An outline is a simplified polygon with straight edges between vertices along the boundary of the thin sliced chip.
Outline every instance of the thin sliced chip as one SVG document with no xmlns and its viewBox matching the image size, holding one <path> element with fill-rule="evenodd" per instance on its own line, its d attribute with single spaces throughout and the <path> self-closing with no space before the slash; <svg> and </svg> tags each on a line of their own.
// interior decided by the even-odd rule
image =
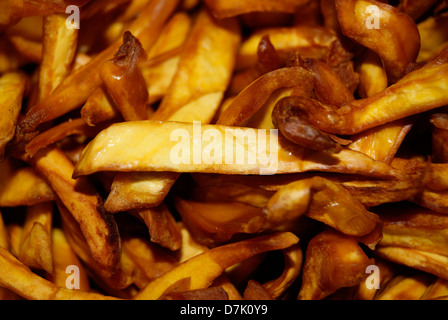
<svg viewBox="0 0 448 320">
<path fill-rule="evenodd" d="M 177 267 L 151 282 L 134 297 L 139 300 L 144 299 L 148 300 L 157 299 L 165 292 L 168 287 L 179 280 L 190 277 L 191 281 L 189 287 L 190 290 L 205 288 L 209 287 L 213 280 L 220 276 L 227 268 L 237 263 L 260 253 L 276 250 L 284 249 L 298 242 L 298 238 L 291 233 L 285 232 L 281 232 L 270 235 L 262 236 L 226 245 L 211 249 L 188 260 L 181 264 Z M 198 273 L 193 271 L 204 266 L 208 268 L 202 273 Z"/>
<path fill-rule="evenodd" d="M 358 285 L 365 277 L 365 271 L 367 266 L 372 262 L 363 251 L 354 238 L 339 233 L 331 230 L 322 232 L 313 237 L 307 247 L 301 287 L 299 294 L 298 299 L 303 300 L 319 300 L 327 297 L 338 289 Z"/>
<path fill-rule="evenodd" d="M 381 246 L 397 246 L 432 252 L 443 255 L 448 255 L 447 245 L 448 235 L 446 232 L 446 226 L 448 222 L 448 216 L 414 205 L 406 206 L 402 205 L 399 207 L 395 206 L 391 206 L 381 209 L 381 219 L 383 223 L 383 237 L 379 244 Z"/>
<path fill-rule="evenodd" d="M 68 275 L 67 270 L 75 270 L 73 266 L 77 267 L 76 272 L 78 278 L 74 279 L 73 283 L 70 283 L 75 289 L 86 292 L 90 291 L 90 286 L 89 277 L 85 268 L 71 247 L 62 229 L 56 227 L 52 229 L 52 241 L 53 263 L 54 269 L 52 273 L 47 273 L 45 278 L 60 287 L 66 287 Z"/>
<path fill-rule="evenodd" d="M 182 51 L 177 70 L 170 87 L 157 110 L 150 118 L 158 120 L 166 118 L 171 121 L 177 120 L 184 122 L 200 121 L 206 123 L 212 121 L 230 81 L 235 61 L 235 54 L 241 39 L 238 22 L 234 19 L 219 21 L 214 20 L 207 11 L 202 10 L 193 26 Z M 144 207 L 151 207 L 160 204 L 178 177 L 172 173 L 143 176 L 137 176 L 132 173 L 119 175 L 114 185 L 114 191 L 109 196 L 106 202 L 106 209 L 114 211 L 119 211 Z M 138 188 L 140 197 L 128 197 L 125 204 L 123 204 L 125 198 L 119 193 L 119 189 L 130 189 Z M 142 184 L 158 185 L 157 189 L 139 189 Z M 213 81 L 202 82 L 205 79 L 213 79 Z M 204 65 L 198 69 L 197 65 Z"/>
<path fill-rule="evenodd" d="M 364 174 L 369 176 L 386 177 L 404 177 L 402 173 L 381 162 L 377 162 L 369 157 L 354 151 L 344 150 L 333 156 L 323 153 L 311 153 L 282 139 L 274 132 L 261 131 L 262 137 L 260 143 L 264 143 L 265 156 L 261 160 L 254 148 L 257 143 L 255 139 L 255 146 L 250 148 L 251 139 L 247 139 L 247 135 L 256 139 L 257 134 L 257 130 L 251 128 L 193 124 L 174 122 L 134 121 L 113 124 L 95 137 L 84 150 L 81 158 L 74 169 L 73 177 L 78 177 L 100 171 L 157 171 L 192 172 L 235 174 L 263 174 L 300 172 L 311 171 L 326 171 Z M 200 139 L 207 130 L 215 135 L 215 143 L 195 145 L 194 150 L 190 144 L 192 139 Z M 231 159 L 229 151 L 225 152 L 223 148 L 227 143 L 226 149 L 237 147 L 238 154 L 233 150 Z M 209 154 L 214 148 L 216 152 L 213 157 Z M 227 142 L 223 141 L 227 134 Z M 237 140 L 235 145 L 233 139 Z"/>
<path fill-rule="evenodd" d="M 33 157 L 35 153 L 39 150 L 62 140 L 66 137 L 73 135 L 79 135 L 87 137 L 93 137 L 105 127 L 110 123 L 103 123 L 93 128 L 85 123 L 84 119 L 80 118 L 75 119 L 70 119 L 67 121 L 60 124 L 54 126 L 38 135 L 29 142 L 25 147 L 25 151 L 27 152 L 28 156 Z"/>
<path fill-rule="evenodd" d="M 63 14 L 56 14 L 44 17 L 43 27 L 42 56 L 39 73 L 39 100 L 43 99 L 49 96 L 70 72 L 72 68 L 77 49 L 79 29 L 66 27 L 67 16 Z"/>
<path fill-rule="evenodd" d="M 167 250 L 147 241 L 144 239 L 136 237 L 124 237 L 123 244 L 123 250 L 130 258 L 136 266 L 139 271 L 140 275 L 136 277 L 136 284 L 139 288 L 143 288 L 155 279 L 157 279 L 165 273 L 175 268 L 178 264 L 177 259 Z"/>
<path fill-rule="evenodd" d="M 3 182 L 0 186 L 0 207 L 11 207 L 31 205 L 56 199 L 56 194 L 46 180 L 31 167 L 23 167 L 16 169 L 16 163 L 9 158 L 0 162 L 0 174 Z"/>
<path fill-rule="evenodd" d="M 238 21 L 234 19 L 228 19 L 219 21 L 212 18 L 206 10 L 201 10 L 181 53 L 178 69 L 169 90 L 151 119 L 165 121 L 188 121 L 182 116 L 175 113 L 202 99 L 213 94 L 218 94 L 218 100 L 205 109 L 210 113 L 209 119 L 197 116 L 192 120 L 210 122 L 214 115 L 228 86 L 235 61 L 235 53 L 240 43 L 241 36 Z M 196 112 L 201 112 L 198 107 Z M 198 68 L 198 64 L 203 66 Z"/>
<path fill-rule="evenodd" d="M 79 224 L 89 246 L 93 258 L 105 273 L 111 275 L 116 270 L 120 257 L 120 240 L 117 226 L 112 216 L 103 212 L 101 200 L 98 195 L 93 185 L 84 179 L 72 179 L 71 176 L 74 168 L 71 162 L 59 148 L 52 146 L 38 151 L 31 161 L 34 167 L 46 178 L 61 200 Z"/>
<path fill-rule="evenodd" d="M 179 175 L 177 173 L 163 172 L 130 172 L 122 173 L 118 172 L 115 177 L 111 187 L 111 191 L 108 196 L 104 204 L 105 208 L 108 212 L 114 212 L 125 211 L 135 209 L 141 209 L 151 207 L 155 207 L 161 204 Z"/>
<path fill-rule="evenodd" d="M 421 40 L 421 46 L 417 60 L 418 62 L 427 61 L 432 57 L 445 45 L 448 40 L 448 33 L 446 32 L 448 25 L 448 16 L 444 15 L 436 17 L 429 17 L 422 21 L 417 24 Z"/>
<path fill-rule="evenodd" d="M 22 297 L 31 300 L 113 300 L 117 300 L 118 298 L 103 295 L 96 293 L 84 292 L 76 290 L 72 290 L 57 286 L 34 273 L 26 266 L 18 260 L 10 253 L 4 249 L 0 247 L 0 285 L 16 293 Z"/>
<path fill-rule="evenodd" d="M 357 200 L 351 196 L 349 192 L 340 185 L 320 177 L 313 177 L 313 178 L 301 180 L 288 184 L 275 193 L 269 200 L 264 210 L 267 217 L 266 220 L 274 225 L 282 224 L 286 221 L 294 220 L 304 214 L 313 219 L 323 222 L 344 234 L 357 237 L 362 237 L 374 231 L 380 221 L 377 215 L 369 211 Z"/>
<path fill-rule="evenodd" d="M 356 100 L 339 108 L 331 108 L 314 100 L 302 97 L 292 97 L 288 99 L 295 99 L 297 107 L 307 121 L 315 125 L 325 132 L 336 134 L 355 134 L 380 125 L 427 111 L 446 105 L 448 101 L 445 93 L 448 87 L 448 63 L 443 63 L 421 68 L 409 73 L 393 85 L 378 93 L 365 99 Z"/>
<path fill-rule="evenodd" d="M 141 71 L 140 66 L 143 61 L 147 60 L 147 55 L 139 40 L 132 35 L 128 30 L 123 34 L 123 43 L 115 54 L 113 59 L 105 62 L 100 68 L 99 73 L 105 88 L 109 95 L 114 101 L 116 106 L 120 111 L 125 121 L 138 120 L 144 120 L 148 118 L 146 107 L 148 100 L 148 94 L 147 85 Z"/>
<path fill-rule="evenodd" d="M 426 274 L 417 274 L 419 275 L 405 277 L 394 282 L 393 285 L 388 285 L 375 300 L 420 300 L 429 286 L 432 277 Z"/>
<path fill-rule="evenodd" d="M 357 134 L 351 137 L 352 143 L 347 147 L 349 148 L 366 154 L 370 156 L 374 159 L 382 162 L 391 163 L 403 141 L 412 128 L 414 123 L 413 119 L 405 118 L 388 123 Z"/>
<path fill-rule="evenodd" d="M 21 123 L 20 130 L 24 132 L 29 132 L 33 131 L 41 124 L 47 122 L 67 113 L 81 106 L 95 89 L 99 86 L 101 82 L 98 69 L 103 63 L 112 57 L 113 53 L 117 50 L 121 43 L 121 39 L 119 39 L 96 56 L 85 65 L 77 69 L 67 77 L 54 93 L 31 108 Z M 133 22 L 128 29 L 134 35 L 139 38 L 142 43 L 154 43 L 157 38 L 157 30 L 161 30 L 163 26 L 178 4 L 180 0 L 164 0 L 151 2 Z M 140 38 L 143 34 L 149 39 L 143 40 Z M 77 95 L 70 94 L 70 92 L 77 92 Z M 150 29 L 150 33 L 145 31 Z"/>
<path fill-rule="evenodd" d="M 19 114 L 22 107 L 22 101 L 27 81 L 26 75 L 16 72 L 8 73 L 2 74 L 0 78 L 0 103 L 2 116 L 0 122 L 0 160 L 4 160 L 6 144 L 12 140 L 16 131 L 16 126 Z"/>
<path fill-rule="evenodd" d="M 376 255 L 392 262 L 408 266 L 409 267 L 426 272 L 442 278 L 447 279 L 448 275 L 447 273 L 448 260 L 447 256 L 427 251 L 420 250 L 395 246 L 386 246 L 384 247 L 379 247 L 375 252 Z"/>
<path fill-rule="evenodd" d="M 284 260 L 285 267 L 281 275 L 277 278 L 264 283 L 262 285 L 272 298 L 276 299 L 280 298 L 291 285 L 297 278 L 302 270 L 303 256 L 303 251 L 300 245 L 297 244 L 283 250 Z"/>
<path fill-rule="evenodd" d="M 182 237 L 175 219 L 166 205 L 163 203 L 156 207 L 143 209 L 137 211 L 138 215 L 144 220 L 149 232 L 151 242 L 158 244 L 173 251 L 177 250 L 181 247 Z"/>
<path fill-rule="evenodd" d="M 375 52 L 381 57 L 388 75 L 390 82 L 395 82 L 403 76 L 407 71 L 407 67 L 416 61 L 420 46 L 420 36 L 414 20 L 391 5 L 372 0 L 359 1 L 355 0 L 346 1 L 338 0 L 335 2 L 338 19 L 343 34 Z M 375 5 L 379 16 L 376 22 L 381 25 L 377 28 L 370 26 L 369 11 L 367 8 L 371 5 Z"/>
<path fill-rule="evenodd" d="M 42 269 L 47 272 L 52 273 L 54 269 L 53 264 L 52 239 L 51 233 L 53 217 L 53 202 L 46 202 L 28 207 L 23 229 L 20 250 L 18 257 L 22 262 L 31 268 Z"/>
</svg>

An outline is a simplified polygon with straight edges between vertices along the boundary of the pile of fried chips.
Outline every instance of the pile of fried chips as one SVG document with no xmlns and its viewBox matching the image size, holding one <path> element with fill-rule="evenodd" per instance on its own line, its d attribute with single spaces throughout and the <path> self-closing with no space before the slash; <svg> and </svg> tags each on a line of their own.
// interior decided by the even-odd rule
<svg viewBox="0 0 448 320">
<path fill-rule="evenodd" d="M 0 299 L 99 299 L 192 300 L 196 299 L 267 300 L 356 299 L 360 300 L 443 299 L 448 298 L 448 51 L 448 3 L 443 0 L 374 1 L 370 0 L 99 0 L 59 1 L 3 0 L 0 9 Z M 230 162 L 216 141 L 230 133 L 242 135 L 236 146 L 245 151 L 242 162 Z M 254 132 L 268 141 L 269 148 L 254 146 L 249 137 Z M 182 140 L 188 147 L 179 149 Z"/>
</svg>

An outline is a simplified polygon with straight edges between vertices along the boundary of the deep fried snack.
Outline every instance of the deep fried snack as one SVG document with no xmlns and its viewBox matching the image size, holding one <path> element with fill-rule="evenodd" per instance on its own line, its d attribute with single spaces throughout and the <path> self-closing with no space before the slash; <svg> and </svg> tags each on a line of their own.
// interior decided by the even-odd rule
<svg viewBox="0 0 448 320">
<path fill-rule="evenodd" d="M 403 276 L 398 276 L 390 281 L 386 286 L 375 298 L 377 300 L 417 300 L 422 299 L 423 296 L 428 289 L 432 278 L 429 274 L 417 274 L 417 275 Z"/>
<path fill-rule="evenodd" d="M 302 283 L 298 297 L 301 300 L 306 300 L 323 299 L 340 288 L 354 286 L 360 283 L 365 277 L 365 268 L 373 262 L 364 252 L 353 237 L 344 235 L 332 230 L 319 233 L 311 240 L 307 247 L 305 261 L 303 271 Z"/>
<path fill-rule="evenodd" d="M 278 190 L 269 200 L 264 211 L 267 221 L 273 225 L 277 225 L 298 217 L 303 214 L 322 222 L 349 236 L 361 237 L 370 233 L 375 229 L 380 222 L 379 218 L 373 213 L 368 211 L 359 201 L 352 197 L 348 191 L 338 184 L 320 177 L 314 177 L 309 179 L 299 180 L 286 185 Z"/>
<path fill-rule="evenodd" d="M 16 126 L 22 105 L 22 101 L 27 81 L 26 75 L 18 72 L 4 73 L 0 78 L 0 104 L 2 112 L 2 116 L 0 122 L 0 159 L 4 160 L 6 144 L 12 140 L 16 131 Z"/>
<path fill-rule="evenodd" d="M 168 248 L 173 251 L 177 250 L 181 247 L 182 237 L 175 219 L 166 205 L 163 203 L 156 207 L 137 210 L 138 215 L 144 220 L 149 232 L 151 242 L 157 243 L 163 247 Z"/>
<path fill-rule="evenodd" d="M 120 111 L 125 121 L 140 120 L 146 120 L 148 116 L 146 109 L 149 97 L 146 83 L 139 66 L 147 59 L 147 55 L 138 39 L 133 36 L 128 30 L 123 34 L 123 43 L 119 49 L 115 54 L 113 60 L 106 61 L 100 68 L 99 73 L 107 92 L 114 102 L 116 106 Z"/>
<path fill-rule="evenodd" d="M 448 163 L 448 114 L 444 113 L 438 113 L 433 115 L 432 114 L 430 121 L 433 126 L 432 139 L 432 162 Z"/>
<path fill-rule="evenodd" d="M 120 240 L 117 226 L 112 216 L 103 212 L 101 201 L 93 185 L 90 184 L 88 180 L 83 178 L 75 180 L 71 176 L 74 167 L 72 163 L 59 148 L 53 146 L 39 150 L 31 160 L 32 166 L 46 178 L 58 197 L 67 208 L 79 224 L 85 238 L 88 244 L 93 258 L 101 268 L 104 273 L 109 275 L 113 274 L 120 259 Z"/>
<path fill-rule="evenodd" d="M 168 91 L 156 111 L 150 118 L 151 120 L 178 121 L 186 122 L 199 121 L 203 123 L 209 123 L 213 118 L 223 98 L 231 77 L 235 61 L 235 53 L 240 43 L 239 22 L 235 19 L 226 19 L 222 21 L 217 21 L 205 10 L 201 10 L 188 38 L 179 59 L 178 67 Z M 178 175 L 170 173 L 138 176 L 132 173 L 122 173 L 114 182 L 114 190 L 129 189 L 129 183 L 134 189 L 144 184 L 158 185 L 157 189 L 139 189 L 140 194 L 144 196 L 138 204 L 129 199 L 123 207 L 121 197 L 118 192 L 112 192 L 106 201 L 106 209 L 113 211 L 119 211 L 144 207 L 151 207 L 160 204 L 178 177 Z M 205 79 L 213 79 L 213 81 L 202 82 Z M 198 68 L 197 65 L 203 65 L 203 68 Z"/>
<path fill-rule="evenodd" d="M 56 200 L 56 196 L 55 192 L 42 176 L 37 173 L 33 168 L 28 166 L 16 168 L 19 165 L 12 159 L 8 158 L 0 162 L 0 175 L 4 182 L 0 186 L 0 206 L 5 207 L 28 206 L 43 202 Z"/>
<path fill-rule="evenodd" d="M 285 232 L 281 232 L 270 235 L 262 236 L 225 245 L 208 250 L 184 262 L 174 269 L 165 273 L 160 277 L 151 282 L 134 297 L 136 299 L 145 299 L 150 300 L 157 299 L 164 294 L 167 289 L 178 281 L 186 278 L 190 278 L 188 289 L 193 290 L 208 287 L 212 281 L 222 274 L 226 268 L 260 253 L 287 248 L 297 243 L 299 239 L 291 233 Z M 207 265 L 207 269 L 200 273 L 194 271 L 202 267 Z"/>
<path fill-rule="evenodd" d="M 390 82 L 394 83 L 406 74 L 408 66 L 416 61 L 420 46 L 420 36 L 416 25 L 413 19 L 406 14 L 401 12 L 396 8 L 388 4 L 373 0 L 364 1 L 354 0 L 336 0 L 335 2 L 339 24 L 343 34 L 375 52 L 380 56 L 384 64 Z M 374 4 L 379 10 L 379 28 L 369 28 L 366 22 L 369 15 L 367 7 Z"/>
<path fill-rule="evenodd" d="M 375 253 L 377 255 L 392 262 L 398 263 L 419 270 L 426 272 L 445 279 L 448 275 L 447 274 L 448 257 L 447 256 L 427 251 L 415 249 L 395 246 L 384 246 L 377 249 Z"/>
<path fill-rule="evenodd" d="M 162 121 L 193 121 L 210 122 L 219 105 L 228 86 L 235 61 L 235 53 L 239 45 L 241 36 L 239 30 L 240 26 L 236 19 L 214 20 L 206 10 L 201 10 L 194 26 L 181 54 L 177 72 L 173 79 L 169 90 L 151 119 Z M 210 107 L 203 108 L 205 114 L 201 116 L 199 105 L 205 105 L 210 103 Z M 185 114 L 190 115 L 193 109 L 197 114 L 193 119 L 187 118 Z M 196 67 L 201 64 L 205 67 Z M 189 77 L 184 77 L 187 72 Z"/>
<path fill-rule="evenodd" d="M 66 28 L 66 16 L 61 14 L 45 16 L 43 24 L 42 57 L 39 73 L 39 90 L 37 102 L 49 96 L 70 72 L 73 66 L 73 62 L 75 58 L 78 41 L 78 29 L 72 28 Z"/>
<path fill-rule="evenodd" d="M 233 77 L 228 90 L 228 94 L 232 95 L 236 95 L 244 89 L 248 85 L 266 73 L 274 70 L 279 68 L 281 64 L 279 56 L 276 51 L 269 39 L 269 34 L 261 38 L 258 48 L 257 53 L 257 63 L 253 66 L 245 70 L 241 71 Z"/>
<path fill-rule="evenodd" d="M 397 83 L 374 95 L 365 99 L 354 100 L 340 108 L 332 108 L 321 103 L 316 100 L 303 97 L 288 97 L 300 109 L 305 120 L 319 128 L 324 132 L 336 134 L 355 134 L 380 125 L 443 106 L 448 102 L 445 93 L 447 86 L 448 63 L 432 67 L 422 68 L 412 72 L 400 79 Z M 421 88 L 421 83 L 425 83 L 425 89 Z"/>
<path fill-rule="evenodd" d="M 178 173 L 170 172 L 118 172 L 115 176 L 111 186 L 111 190 L 104 204 L 105 209 L 109 212 L 114 212 L 125 211 L 135 209 L 150 208 L 159 206 L 163 201 L 178 177 Z"/>
<path fill-rule="evenodd" d="M 0 248 L 0 285 L 16 293 L 22 297 L 31 300 L 105 300 L 117 300 L 118 298 L 107 296 L 101 294 L 67 289 L 63 287 L 59 287 L 47 280 L 46 280 L 33 272 L 4 248 Z"/>
<path fill-rule="evenodd" d="M 403 206 L 398 208 L 394 206 L 381 210 L 381 220 L 383 223 L 383 238 L 378 244 L 385 247 L 394 246 L 426 251 L 442 255 L 448 255 L 447 247 L 445 244 L 448 240 L 446 232 L 446 225 L 448 222 L 446 215 L 435 212 L 428 209 L 416 207 Z"/>
<path fill-rule="evenodd" d="M 0 30 L 5 29 L 18 23 L 22 18 L 31 16 L 48 15 L 55 13 L 63 13 L 69 4 L 75 5 L 79 7 L 85 5 L 92 0 L 81 0 L 69 1 L 49 0 L 42 1 L 28 0 L 20 1 L 8 0 L 2 3 L 2 15 L 0 18 Z"/>
<path fill-rule="evenodd" d="M 183 223 L 187 227 L 198 242 L 208 246 L 215 246 L 225 242 L 240 234 L 255 234 L 264 230 L 266 222 L 262 209 L 239 203 L 217 202 L 206 203 L 176 198 L 175 203 L 176 208 L 182 218 Z"/>
<path fill-rule="evenodd" d="M 398 6 L 398 10 L 399 9 L 407 14 L 415 20 L 417 20 L 428 11 L 432 7 L 439 1 L 435 0 L 429 0 L 425 1 L 417 0 L 401 0 Z"/>
<path fill-rule="evenodd" d="M 121 43 L 120 39 L 101 52 L 85 65 L 73 71 L 61 84 L 56 91 L 45 99 L 30 108 L 20 125 L 20 130 L 24 132 L 30 132 L 36 130 L 39 125 L 54 119 L 81 106 L 95 89 L 100 85 L 101 81 L 98 71 L 102 64 L 113 56 L 113 54 L 119 47 Z M 165 0 L 151 2 L 133 22 L 128 29 L 131 33 L 138 37 L 144 33 L 146 38 L 144 42 L 140 37 L 141 42 L 152 44 L 156 41 L 157 31 L 160 30 L 177 5 L 180 0 Z M 76 95 L 69 92 L 76 92 Z"/>
<path fill-rule="evenodd" d="M 123 172 L 136 171 L 161 171 L 235 174 L 286 173 L 313 171 L 340 172 L 361 174 L 385 178 L 404 177 L 403 173 L 382 162 L 375 161 L 364 154 L 349 150 L 343 150 L 334 156 L 330 156 L 324 152 L 318 152 L 310 154 L 304 149 L 286 141 L 273 132 L 266 133 L 265 141 L 269 142 L 269 148 L 265 147 L 265 153 L 263 157 L 258 157 L 255 148 L 249 148 L 250 139 L 240 139 L 249 133 L 254 133 L 253 128 L 239 127 L 240 128 L 212 125 L 203 125 L 198 128 L 193 124 L 174 122 L 134 121 L 113 124 L 96 136 L 83 151 L 80 161 L 76 164 L 73 174 L 74 178 L 100 171 L 119 171 Z M 190 142 L 194 138 L 193 130 L 202 137 L 208 129 L 220 134 L 216 144 L 212 144 L 216 152 L 212 158 L 208 158 L 211 147 L 203 143 L 200 150 L 195 149 L 195 157 L 204 155 L 198 163 L 192 158 Z M 226 151 L 218 152 L 224 144 L 217 144 L 224 135 L 227 128 L 231 138 L 237 140 L 233 147 L 244 151 L 248 155 L 240 156 L 239 163 L 226 162 Z M 178 141 L 178 134 L 185 138 L 184 143 Z M 173 131 L 177 136 L 171 138 Z M 238 158 L 235 150 L 232 154 Z"/>
<path fill-rule="evenodd" d="M 67 266 L 77 266 L 79 271 L 79 276 L 77 284 L 79 284 L 79 290 L 88 292 L 90 288 L 89 276 L 84 266 L 82 265 L 80 260 L 70 245 L 62 229 L 54 227 L 52 230 L 51 238 L 53 258 L 53 273 L 46 273 L 46 279 L 60 287 L 66 286 L 67 276 L 66 269 L 67 271 Z"/>
<path fill-rule="evenodd" d="M 20 250 L 17 254 L 20 261 L 31 268 L 44 270 L 49 273 L 52 273 L 54 269 L 53 264 L 52 237 L 53 202 L 45 202 L 32 206 L 28 206 L 22 233 L 22 237 L 21 241 Z"/>
</svg>

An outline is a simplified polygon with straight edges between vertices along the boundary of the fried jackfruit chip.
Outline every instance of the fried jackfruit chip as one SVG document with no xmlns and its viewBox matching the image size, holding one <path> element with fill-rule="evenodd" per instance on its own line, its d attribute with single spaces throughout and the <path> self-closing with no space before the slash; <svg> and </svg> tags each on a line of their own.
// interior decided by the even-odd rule
<svg viewBox="0 0 448 320">
<path fill-rule="evenodd" d="M 366 267 L 372 263 L 371 261 L 360 247 L 354 238 L 339 233 L 335 231 L 323 231 L 315 236 L 310 242 L 307 248 L 304 266 L 302 283 L 298 298 L 299 300 L 321 299 L 328 296 L 339 288 L 353 286 L 360 283 L 364 279 Z"/>
<path fill-rule="evenodd" d="M 71 73 L 63 82 L 54 93 L 31 108 L 21 123 L 20 127 L 22 131 L 27 132 L 34 131 L 41 124 L 54 119 L 66 113 L 75 109 L 84 103 L 92 92 L 100 85 L 101 81 L 98 71 L 103 62 L 111 58 L 113 54 L 119 47 L 121 43 L 117 41 L 104 50 L 85 65 Z M 140 38 L 140 42 L 150 43 L 154 43 L 156 39 L 157 30 L 160 30 L 179 2 L 178 0 L 166 0 L 162 1 L 152 2 L 132 24 L 128 30 L 137 37 L 143 33 L 150 39 L 144 41 Z M 72 90 L 77 91 L 76 95 L 66 94 Z M 144 32 L 150 28 L 151 32 Z M 64 101 L 63 105 L 60 101 Z"/>
<path fill-rule="evenodd" d="M 259 253 L 287 248 L 297 243 L 299 239 L 291 233 L 285 232 L 281 232 L 270 235 L 262 236 L 225 245 L 208 250 L 184 262 L 177 267 L 151 282 L 134 297 L 136 299 L 157 299 L 173 284 L 180 280 L 190 277 L 189 289 L 192 290 L 208 287 L 213 280 L 223 273 L 225 269 L 235 264 Z M 203 273 L 190 272 L 204 265 L 208 266 L 207 270 Z"/>
<path fill-rule="evenodd" d="M 0 16 L 0 101 L 4 110 L 0 122 L 0 299 L 140 299 L 179 300 L 215 299 L 338 300 L 447 299 L 448 244 L 445 235 L 448 206 L 448 174 L 445 114 L 448 103 L 448 64 L 447 1 L 323 0 L 242 0 L 238 1 L 180 0 L 124 0 L 68 1 L 3 0 Z M 81 9 L 67 17 L 69 3 Z"/>
<path fill-rule="evenodd" d="M 2 74 L 0 78 L 0 102 L 2 113 L 2 117 L 0 123 L 0 130 L 1 134 L 0 139 L 0 159 L 4 159 L 6 144 L 13 139 L 15 133 L 19 115 L 22 105 L 22 101 L 27 81 L 26 75 L 16 72 Z"/>
<path fill-rule="evenodd" d="M 365 174 L 371 176 L 384 177 L 399 177 L 403 174 L 382 162 L 376 162 L 363 154 L 348 150 L 343 150 L 335 156 L 329 156 L 325 153 L 307 154 L 304 149 L 289 143 L 275 133 L 268 132 L 265 137 L 270 147 L 264 146 L 265 154 L 263 159 L 257 156 L 256 150 L 249 146 L 251 139 L 240 139 L 248 134 L 253 136 L 257 132 L 250 128 L 192 124 L 176 122 L 133 121 L 113 124 L 95 137 L 84 150 L 81 158 L 75 167 L 73 174 L 74 178 L 100 171 L 160 171 L 238 174 L 281 173 L 316 171 L 339 172 Z M 190 146 L 191 139 L 201 138 L 207 130 L 215 133 L 216 139 L 215 143 L 210 146 L 202 144 L 199 150 L 190 151 Z M 232 157 L 240 160 L 225 161 L 230 158 L 230 152 L 223 152 L 222 138 L 227 135 L 232 139 L 236 138 L 236 145 L 232 142 Z M 216 152 L 211 159 L 196 158 L 202 154 L 209 158 L 212 145 Z M 181 136 L 184 140 L 177 142 Z M 235 151 L 242 152 L 238 156 Z M 131 153 L 136 156 L 130 158 Z M 127 141 L 133 141 L 132 145 Z"/>
<path fill-rule="evenodd" d="M 93 258 L 101 267 L 105 274 L 112 274 L 116 268 L 120 257 L 119 253 L 120 241 L 117 226 L 113 217 L 103 212 L 100 202 L 101 200 L 94 187 L 86 179 L 72 179 L 73 165 L 71 162 L 59 148 L 52 146 L 38 151 L 31 161 L 36 170 L 45 176 L 51 186 L 58 196 L 58 197 L 67 208 L 79 224 L 89 246 Z"/>
</svg>

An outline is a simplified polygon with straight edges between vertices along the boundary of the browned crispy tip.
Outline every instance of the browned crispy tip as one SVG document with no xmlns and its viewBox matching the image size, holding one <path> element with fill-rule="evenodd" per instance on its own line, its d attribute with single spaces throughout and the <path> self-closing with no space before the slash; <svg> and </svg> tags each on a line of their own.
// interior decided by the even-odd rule
<svg viewBox="0 0 448 320">
<path fill-rule="evenodd" d="M 139 40 L 128 31 L 123 34 L 123 43 L 115 54 L 113 59 L 105 62 L 100 68 L 99 72 L 105 88 L 126 121 L 139 120 L 144 120 L 148 119 L 148 114 L 146 108 L 149 98 L 147 85 L 140 68 L 141 63 L 147 60 L 148 57 Z"/>
<path fill-rule="evenodd" d="M 304 112 L 302 111 L 309 109 L 313 104 L 313 100 L 307 98 L 294 96 L 296 97 L 287 97 L 280 100 L 273 109 L 272 116 L 273 123 L 288 140 L 301 146 L 314 150 L 323 151 L 327 151 L 331 153 L 339 153 L 343 148 L 329 135 L 323 132 L 309 122 L 307 120 Z"/>
</svg>

